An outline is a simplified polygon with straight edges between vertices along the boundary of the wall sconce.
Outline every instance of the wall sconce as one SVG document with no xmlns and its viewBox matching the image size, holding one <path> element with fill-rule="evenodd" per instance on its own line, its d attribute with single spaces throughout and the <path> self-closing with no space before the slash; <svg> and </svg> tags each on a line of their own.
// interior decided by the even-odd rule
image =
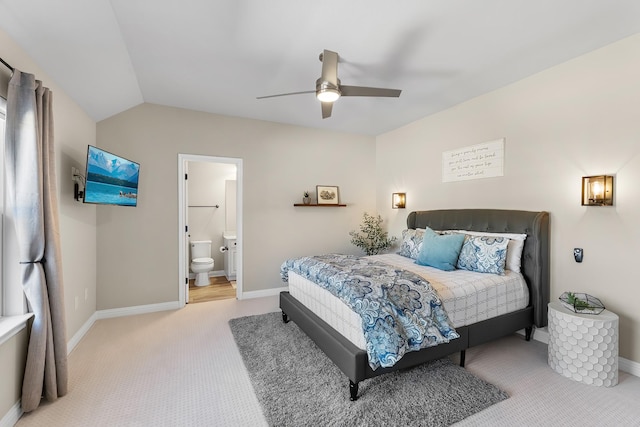
<svg viewBox="0 0 640 427">
<path fill-rule="evenodd" d="M 584 206 L 613 206 L 613 176 L 599 175 L 601 176 L 590 176 L 582 178 L 582 199 L 581 204 Z"/>
<path fill-rule="evenodd" d="M 395 209 L 404 209 L 406 206 L 406 193 L 392 193 L 392 208 Z"/>
<path fill-rule="evenodd" d="M 72 179 L 74 183 L 74 199 L 77 201 L 83 201 L 85 181 L 84 183 L 84 177 L 81 175 L 79 170 L 72 166 Z"/>
</svg>

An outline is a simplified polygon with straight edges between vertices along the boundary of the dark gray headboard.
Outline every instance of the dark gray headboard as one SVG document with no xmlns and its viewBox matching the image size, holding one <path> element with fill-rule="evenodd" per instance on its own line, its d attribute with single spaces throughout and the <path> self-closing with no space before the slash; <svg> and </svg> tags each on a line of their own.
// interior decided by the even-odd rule
<svg viewBox="0 0 640 427">
<path fill-rule="evenodd" d="M 467 230 L 492 232 L 527 233 L 522 258 L 522 265 L 521 270 L 529 286 L 530 294 L 530 302 L 534 309 L 534 323 L 539 327 L 547 326 L 547 306 L 550 296 L 549 212 L 540 212 L 509 210 L 481 209 L 452 209 L 448 210 L 416 211 L 411 212 L 407 218 L 407 228 L 423 228 L 427 226 L 435 230 Z"/>
</svg>

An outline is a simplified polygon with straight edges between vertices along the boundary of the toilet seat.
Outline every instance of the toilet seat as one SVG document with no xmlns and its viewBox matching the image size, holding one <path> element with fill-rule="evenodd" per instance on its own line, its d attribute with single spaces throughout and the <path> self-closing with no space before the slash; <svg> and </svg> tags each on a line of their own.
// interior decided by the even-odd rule
<svg viewBox="0 0 640 427">
<path fill-rule="evenodd" d="M 196 258 L 192 260 L 192 264 L 197 265 L 204 265 L 213 263 L 213 259 L 211 258 Z"/>
</svg>

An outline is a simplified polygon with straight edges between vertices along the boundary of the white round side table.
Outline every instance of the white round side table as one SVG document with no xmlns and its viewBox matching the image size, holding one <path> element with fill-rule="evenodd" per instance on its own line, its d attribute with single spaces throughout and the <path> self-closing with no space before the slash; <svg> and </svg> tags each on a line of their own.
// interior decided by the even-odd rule
<svg viewBox="0 0 640 427">
<path fill-rule="evenodd" d="M 605 310 L 597 315 L 576 313 L 565 307 L 558 301 L 548 303 L 548 330 L 549 334 L 548 353 L 548 363 L 550 367 L 560 374 L 573 380 L 591 385 L 608 387 L 615 386 L 618 382 L 618 336 L 619 318 L 615 313 Z"/>
</svg>

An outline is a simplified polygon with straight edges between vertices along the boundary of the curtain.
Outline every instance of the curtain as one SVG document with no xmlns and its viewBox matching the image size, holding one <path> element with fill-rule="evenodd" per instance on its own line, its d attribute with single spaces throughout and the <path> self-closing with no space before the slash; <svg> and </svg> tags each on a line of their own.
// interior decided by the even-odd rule
<svg viewBox="0 0 640 427">
<path fill-rule="evenodd" d="M 20 260 L 20 276 L 30 312 L 34 314 L 31 326 L 22 392 L 22 408 L 24 412 L 30 412 L 38 407 L 42 398 L 52 401 L 66 394 L 68 381 L 66 332 L 61 262 L 53 132 L 52 95 L 33 75 L 15 70 L 9 84 L 6 115 L 5 160 L 7 196 L 7 214 L 15 226 Z"/>
</svg>

